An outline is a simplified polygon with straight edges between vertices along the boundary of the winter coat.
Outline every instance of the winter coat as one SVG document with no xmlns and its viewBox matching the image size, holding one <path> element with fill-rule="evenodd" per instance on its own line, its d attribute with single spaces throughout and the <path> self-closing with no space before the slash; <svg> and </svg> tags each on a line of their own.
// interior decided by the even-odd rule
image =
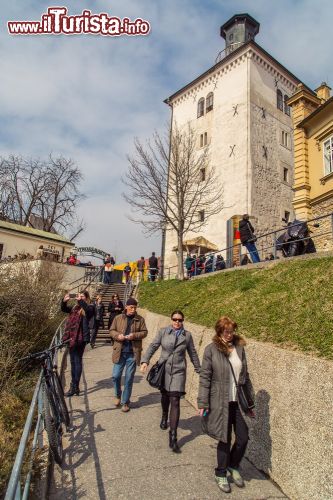
<svg viewBox="0 0 333 500">
<path fill-rule="evenodd" d="M 110 314 L 108 323 L 109 325 L 108 327 L 109 329 L 115 317 L 123 312 L 124 308 L 122 301 L 119 301 L 119 302 L 118 306 L 115 302 L 111 301 L 108 306 L 108 311 Z M 121 308 L 121 310 L 115 310 L 116 306 L 117 307 Z"/>
<path fill-rule="evenodd" d="M 158 269 L 158 260 L 156 256 L 151 256 L 149 259 L 149 268 L 152 269 Z"/>
<path fill-rule="evenodd" d="M 87 304 L 84 300 L 78 301 L 78 305 L 83 308 L 85 312 L 85 316 L 82 316 L 81 321 L 80 328 L 82 328 L 83 340 L 86 344 L 90 342 L 90 327 L 89 325 L 90 321 L 94 316 L 94 306 L 91 304 Z M 61 301 L 61 311 L 70 314 L 74 306 L 67 306 L 67 302 Z"/>
<path fill-rule="evenodd" d="M 249 220 L 246 220 L 242 219 L 239 224 L 240 239 L 242 244 L 244 244 L 248 242 L 253 241 L 254 233 L 254 229 L 252 225 Z"/>
<path fill-rule="evenodd" d="M 144 318 L 137 314 L 135 314 L 134 318 L 131 325 L 130 333 L 134 333 L 134 340 L 130 341 L 132 342 L 133 353 L 136 360 L 137 365 L 139 365 L 141 357 L 142 349 L 142 339 L 146 337 L 148 333 Z M 113 349 L 112 359 L 113 363 L 118 363 L 120 359 L 123 345 L 122 341 L 117 340 L 118 334 L 125 334 L 127 326 L 127 316 L 123 313 L 115 317 L 111 326 L 110 335 L 114 342 Z"/>
<path fill-rule="evenodd" d="M 228 419 L 229 413 L 229 386 L 232 375 L 230 366 L 227 357 L 222 351 L 218 349 L 217 345 L 214 341 L 206 347 L 204 352 L 200 374 L 198 401 L 198 409 L 209 409 L 208 415 L 202 418 L 202 423 L 203 431 L 213 438 L 219 441 L 227 442 Z M 234 340 L 237 353 L 242 362 L 242 367 L 238 383 L 241 384 L 247 384 L 253 394 L 253 391 L 248 372 L 244 346 L 245 342 L 239 337 L 235 335 Z"/>
<path fill-rule="evenodd" d="M 169 392 L 177 391 L 185 394 L 186 372 L 187 363 L 186 358 L 186 351 L 187 351 L 197 373 L 200 373 L 200 362 L 196 351 L 191 333 L 189 331 L 183 330 L 178 339 L 174 349 L 176 336 L 173 328 L 171 326 L 160 329 L 153 342 L 151 343 L 143 357 L 142 362 L 148 363 L 155 352 L 161 345 L 162 349 L 159 362 L 163 361 L 167 359 L 165 367 L 165 390 Z"/>
</svg>

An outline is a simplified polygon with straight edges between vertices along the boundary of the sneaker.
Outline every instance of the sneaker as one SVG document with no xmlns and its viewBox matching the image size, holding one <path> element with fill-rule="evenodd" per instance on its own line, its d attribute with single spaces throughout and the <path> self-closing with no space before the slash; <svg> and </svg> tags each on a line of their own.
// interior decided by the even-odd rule
<svg viewBox="0 0 333 500">
<path fill-rule="evenodd" d="M 231 488 L 227 478 L 226 476 L 215 476 L 215 479 L 219 488 L 225 493 L 229 493 L 231 492 Z"/>
<path fill-rule="evenodd" d="M 121 404 L 121 398 L 119 397 L 115 397 L 114 399 L 114 403 L 117 408 L 119 408 Z"/>
<path fill-rule="evenodd" d="M 124 404 L 121 409 L 123 411 L 121 412 L 126 412 L 130 411 L 130 408 L 128 404 Z"/>
<path fill-rule="evenodd" d="M 245 485 L 244 481 L 238 470 L 229 467 L 228 469 L 231 475 L 233 481 L 239 488 L 243 488 Z"/>
</svg>

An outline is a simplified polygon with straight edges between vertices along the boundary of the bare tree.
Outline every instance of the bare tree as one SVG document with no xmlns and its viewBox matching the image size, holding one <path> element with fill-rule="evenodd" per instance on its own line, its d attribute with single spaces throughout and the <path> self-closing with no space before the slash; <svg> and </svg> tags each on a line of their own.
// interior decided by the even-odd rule
<svg viewBox="0 0 333 500">
<path fill-rule="evenodd" d="M 33 225 L 38 221 L 38 228 L 47 231 L 65 232 L 72 223 L 76 215 L 77 204 L 83 197 L 79 189 L 82 175 L 78 167 L 74 164 L 73 160 L 62 157 L 54 158 L 50 155 L 46 162 L 39 159 L 27 159 L 12 155 L 0 160 L 0 215 L 7 220 L 23 225 Z"/>
<path fill-rule="evenodd" d="M 178 243 L 178 278 L 182 280 L 184 276 L 183 265 L 183 245 L 184 237 L 189 231 L 198 232 L 206 223 L 209 218 L 223 210 L 223 186 L 219 183 L 214 166 L 209 163 L 209 147 L 198 151 L 197 142 L 197 137 L 191 126 L 181 130 L 177 127 L 163 139 L 156 131 L 151 141 L 150 139 L 144 147 L 138 139 L 135 140 L 135 156 L 128 157 L 129 168 L 123 181 L 129 189 L 129 193 L 123 193 L 124 197 L 134 211 L 140 214 L 140 218 L 130 217 L 133 221 L 142 224 L 149 234 L 159 231 L 163 228 L 176 232 Z"/>
</svg>

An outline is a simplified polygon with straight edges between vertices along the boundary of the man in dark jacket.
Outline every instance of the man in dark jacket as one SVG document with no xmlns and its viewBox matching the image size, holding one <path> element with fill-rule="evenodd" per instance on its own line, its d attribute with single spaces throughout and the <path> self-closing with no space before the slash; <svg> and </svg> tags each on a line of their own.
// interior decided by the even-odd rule
<svg viewBox="0 0 333 500">
<path fill-rule="evenodd" d="M 260 262 L 260 258 L 255 244 L 256 238 L 254 234 L 254 229 L 252 225 L 249 220 L 249 214 L 244 214 L 242 219 L 239 224 L 240 238 L 242 245 L 245 246 L 250 254 L 252 262 L 255 263 Z"/>
<path fill-rule="evenodd" d="M 156 276 L 158 273 L 158 260 L 156 256 L 155 257 L 155 252 L 152 252 L 152 256 L 149 259 L 149 273 L 151 281 L 155 281 L 156 277 Z"/>
<path fill-rule="evenodd" d="M 144 318 L 140 316 L 136 313 L 137 305 L 137 301 L 131 297 L 126 301 L 125 313 L 117 315 L 114 319 L 111 327 L 110 334 L 114 342 L 112 360 L 114 364 L 112 376 L 115 390 L 115 406 L 119 408 L 122 404 L 122 411 L 127 413 L 130 409 L 130 400 L 136 368 L 140 364 L 142 348 L 142 339 L 146 337 L 148 333 Z M 124 391 L 121 390 L 121 376 L 125 368 L 125 374 Z"/>
</svg>

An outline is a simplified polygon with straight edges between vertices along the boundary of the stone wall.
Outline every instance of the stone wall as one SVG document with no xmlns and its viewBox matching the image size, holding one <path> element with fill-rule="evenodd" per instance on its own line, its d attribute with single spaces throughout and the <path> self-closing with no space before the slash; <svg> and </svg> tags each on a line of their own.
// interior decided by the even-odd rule
<svg viewBox="0 0 333 500">
<path fill-rule="evenodd" d="M 268 474 L 280 487 L 289 498 L 300 500 L 315 499 L 328 500 L 333 498 L 333 487 L 331 479 L 333 472 L 333 362 L 304 355 L 300 353 L 282 349 L 270 344 L 248 340 L 247 352 L 249 370 L 256 393 L 257 404 L 256 409 L 257 417 L 255 421 L 250 421 L 250 439 L 246 455 L 254 465 Z M 186 328 L 192 332 L 197 349 L 201 360 L 206 345 L 210 342 L 214 330 L 196 324 L 186 323 Z M 169 318 L 142 309 L 140 313 L 145 317 L 149 332 L 148 338 L 144 342 L 145 350 L 159 328 L 170 324 Z M 189 361 L 187 379 L 186 396 L 192 405 L 196 406 L 198 386 L 198 377 Z"/>
<path fill-rule="evenodd" d="M 317 251 L 322 251 L 333 250 L 333 236 L 332 217 L 327 217 L 322 219 L 317 222 L 320 224 L 320 228 L 312 228 L 313 222 L 309 223 L 312 235 Z M 333 197 L 331 198 L 312 205 L 312 214 L 311 218 L 319 217 L 333 212 Z"/>
</svg>

